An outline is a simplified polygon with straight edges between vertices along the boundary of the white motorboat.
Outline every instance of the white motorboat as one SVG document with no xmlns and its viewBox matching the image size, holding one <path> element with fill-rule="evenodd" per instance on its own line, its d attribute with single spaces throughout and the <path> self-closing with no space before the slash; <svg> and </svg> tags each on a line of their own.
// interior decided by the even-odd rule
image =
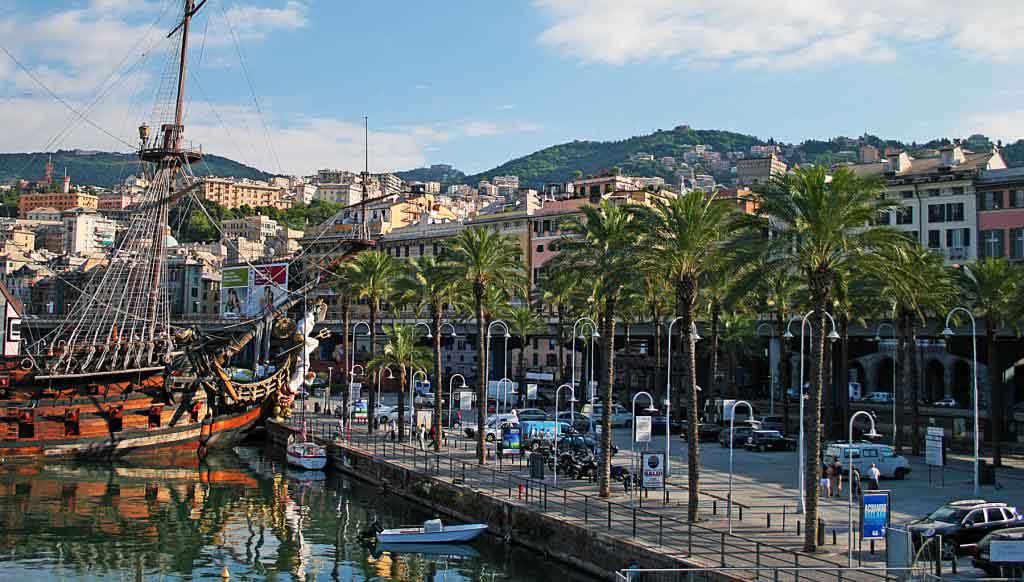
<svg viewBox="0 0 1024 582">
<path fill-rule="evenodd" d="M 377 531 L 376 536 L 378 542 L 382 544 L 417 544 L 436 543 L 440 544 L 466 542 L 471 541 L 487 529 L 487 524 L 473 524 L 445 525 L 438 519 L 425 521 L 422 527 L 404 527 L 396 529 L 386 529 Z"/>
<path fill-rule="evenodd" d="M 308 470 L 320 470 L 325 467 L 327 460 L 325 448 L 313 442 L 301 442 L 288 444 L 286 455 L 287 463 L 293 466 Z"/>
</svg>

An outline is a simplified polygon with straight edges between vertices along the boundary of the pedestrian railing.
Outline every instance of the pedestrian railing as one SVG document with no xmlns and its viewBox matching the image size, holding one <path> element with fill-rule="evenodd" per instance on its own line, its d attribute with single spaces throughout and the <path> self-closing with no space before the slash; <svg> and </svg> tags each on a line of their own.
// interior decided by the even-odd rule
<svg viewBox="0 0 1024 582">
<path fill-rule="evenodd" d="M 728 567 L 755 571 L 776 569 L 780 572 L 793 572 L 788 579 L 825 579 L 834 580 L 855 579 L 843 574 L 847 570 L 828 560 L 738 535 L 712 529 L 687 521 L 552 484 L 456 457 L 446 452 L 438 452 L 390 439 L 386 433 L 368 434 L 361 432 L 343 435 L 343 445 L 388 462 L 404 465 L 429 476 L 445 479 L 507 501 L 529 507 L 536 511 L 574 522 L 588 528 L 598 529 L 616 537 L 627 537 L 656 550 L 686 559 L 695 559 L 708 566 L 720 569 Z M 324 440 L 334 439 L 340 434 L 337 420 L 315 419 L 307 423 L 307 434 Z M 862 574 L 856 579 L 879 580 L 888 578 L 884 570 L 854 569 Z M 814 576 L 805 575 L 809 571 L 820 572 Z"/>
<path fill-rule="evenodd" d="M 774 566 L 757 568 L 727 567 L 707 568 L 654 569 L 630 568 L 619 570 L 614 577 L 615 582 L 718 582 L 724 580 L 731 580 L 785 582 L 792 580 L 875 580 L 924 581 L 931 582 L 941 580 L 925 568 L 846 567 L 833 566 L 829 567 L 795 567 Z"/>
</svg>

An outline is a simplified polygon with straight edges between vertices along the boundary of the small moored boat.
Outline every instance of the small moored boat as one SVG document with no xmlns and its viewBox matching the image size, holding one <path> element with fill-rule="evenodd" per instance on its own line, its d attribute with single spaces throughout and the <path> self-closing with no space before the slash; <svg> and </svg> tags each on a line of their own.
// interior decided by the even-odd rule
<svg viewBox="0 0 1024 582">
<path fill-rule="evenodd" d="M 307 470 L 319 470 L 325 467 L 327 459 L 325 448 L 313 442 L 301 442 L 289 444 L 287 448 L 286 457 L 288 464 Z"/>
<path fill-rule="evenodd" d="M 382 544 L 401 544 L 452 543 L 467 542 L 474 539 L 487 529 L 487 524 L 471 524 L 445 525 L 438 519 L 425 521 L 422 527 L 408 527 L 379 530 L 376 535 L 377 541 Z"/>
</svg>

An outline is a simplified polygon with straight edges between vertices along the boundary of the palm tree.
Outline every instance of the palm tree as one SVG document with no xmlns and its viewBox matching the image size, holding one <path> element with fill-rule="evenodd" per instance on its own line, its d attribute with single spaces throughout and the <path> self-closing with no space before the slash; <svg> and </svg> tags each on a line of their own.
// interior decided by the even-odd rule
<svg viewBox="0 0 1024 582">
<path fill-rule="evenodd" d="M 826 309 L 832 305 L 837 274 L 852 271 L 858 263 L 870 262 L 878 248 L 895 240 L 900 235 L 888 228 L 866 228 L 880 212 L 893 204 L 883 198 L 884 184 L 880 177 L 859 177 L 847 168 L 840 168 L 830 177 L 827 168 L 810 166 L 797 169 L 794 173 L 774 179 L 758 197 L 761 215 L 772 218 L 761 223 L 769 232 L 769 237 L 759 243 L 767 260 L 781 267 L 791 266 L 799 270 L 807 282 L 814 314 L 812 349 L 813 371 L 805 424 L 808 429 L 805 433 L 805 552 L 817 549 L 818 509 L 818 486 L 821 470 L 821 420 L 825 365 Z"/>
<path fill-rule="evenodd" d="M 732 220 L 733 208 L 727 203 L 705 196 L 702 192 L 692 191 L 667 202 L 660 203 L 647 215 L 648 229 L 640 247 L 644 250 L 645 270 L 659 270 L 667 273 L 675 289 L 676 302 L 681 312 L 683 363 L 683 386 L 686 398 L 688 425 L 688 520 L 695 521 L 698 516 L 699 476 L 698 403 L 694 338 L 689 331 L 694 328 L 700 279 L 713 262 L 726 250 L 724 245 L 742 233 L 742 229 L 733 227 Z M 667 410 L 665 415 L 670 416 L 672 410 Z"/>
<path fill-rule="evenodd" d="M 477 389 L 477 457 L 480 464 L 486 463 L 484 443 L 484 420 L 487 400 L 484 298 L 489 286 L 501 288 L 522 287 L 525 277 L 520 259 L 521 250 L 516 241 L 483 227 L 467 228 L 446 243 L 448 255 L 445 263 L 462 273 L 464 283 L 468 283 L 472 297 L 477 326 L 478 354 L 478 379 L 480 383 Z"/>
<path fill-rule="evenodd" d="M 989 417 L 992 428 L 991 432 L 994 467 L 1002 466 L 1002 454 L 1001 439 L 1006 409 L 1012 409 L 1013 403 L 1005 403 L 999 362 L 996 357 L 996 335 L 1000 327 L 1017 321 L 1021 314 L 1020 292 L 1024 285 L 1021 268 L 1011 264 L 1004 258 L 989 258 L 971 265 L 965 265 L 959 280 L 967 301 L 975 314 L 981 317 L 985 330 L 985 348 L 988 355 L 989 389 Z"/>
<path fill-rule="evenodd" d="M 546 323 L 539 313 L 526 303 L 508 307 L 504 316 L 511 328 L 511 334 L 518 337 L 521 345 L 519 350 L 517 372 L 518 370 L 520 390 L 524 389 L 526 381 L 525 358 L 525 352 L 530 336 L 546 329 Z"/>
<path fill-rule="evenodd" d="M 670 311 L 669 298 L 672 294 L 671 287 L 664 274 L 659 268 L 653 268 L 648 264 L 640 264 L 643 271 L 642 292 L 645 306 L 654 330 L 654 342 L 655 368 L 653 376 L 654 386 L 653 392 L 656 402 L 664 402 L 664 383 L 661 378 L 662 364 L 662 326 L 664 322 L 664 315 Z"/>
<path fill-rule="evenodd" d="M 430 322 L 431 336 L 433 346 L 434 394 L 435 399 L 433 426 L 441 427 L 441 420 L 443 385 L 441 356 L 442 330 L 442 318 L 445 305 L 454 303 L 458 294 L 457 275 L 446 265 L 440 262 L 433 255 L 426 255 L 411 261 L 409 271 L 406 276 L 398 280 L 396 287 L 396 295 L 416 309 L 417 313 L 425 309 Z M 440 450 L 440 438 L 435 443 L 435 450 Z"/>
<path fill-rule="evenodd" d="M 563 377 L 565 373 L 565 360 L 564 356 L 565 338 L 565 319 L 572 304 L 572 300 L 578 281 L 571 273 L 555 270 L 540 281 L 541 303 L 551 309 L 556 318 L 556 336 L 558 344 L 558 377 Z"/>
<path fill-rule="evenodd" d="M 626 206 L 617 206 L 604 202 L 599 207 L 583 206 L 581 216 L 568 221 L 564 229 L 566 234 L 560 241 L 561 254 L 555 259 L 557 266 L 577 274 L 580 278 L 589 277 L 593 284 L 593 295 L 597 309 L 602 344 L 604 368 L 602 372 L 603 396 L 601 454 L 601 467 L 599 477 L 599 493 L 602 498 L 611 496 L 610 480 L 612 437 L 611 417 L 614 382 L 615 328 L 618 305 L 629 286 L 635 282 L 638 272 L 636 268 L 636 242 L 640 227 L 634 211 Z"/>
<path fill-rule="evenodd" d="M 393 293 L 395 282 L 400 274 L 399 265 L 391 256 L 379 251 L 369 251 L 358 254 L 351 262 L 351 282 L 356 292 L 355 298 L 367 300 L 369 310 L 370 346 L 370 359 L 376 356 L 377 337 L 376 324 L 382 301 L 390 297 Z M 369 407 L 371 419 L 377 407 L 375 386 L 371 386 L 369 392 Z M 368 430 L 372 433 L 374 429 L 374 423 L 370 421 Z M 380 383 L 379 376 L 374 382 Z M 399 393 L 405 392 L 400 386 Z"/>
<path fill-rule="evenodd" d="M 753 353 L 753 346 L 757 340 L 756 330 L 757 322 L 755 318 L 739 312 L 727 312 L 722 314 L 720 318 L 721 330 L 721 346 L 724 356 L 727 373 L 726 382 L 726 390 L 732 399 L 738 397 L 735 379 L 741 357 L 748 356 Z"/>
<path fill-rule="evenodd" d="M 389 341 L 384 345 L 381 355 L 371 359 L 368 366 L 368 372 L 378 372 L 388 367 L 397 368 L 399 372 L 399 385 L 404 387 L 411 372 L 418 369 L 425 369 L 430 366 L 431 356 L 429 350 L 418 345 L 417 326 L 394 324 L 384 329 Z M 401 388 L 398 392 L 398 441 L 404 440 L 405 431 L 405 390 Z M 411 420 L 415 425 L 415 419 L 410 416 Z"/>
<path fill-rule="evenodd" d="M 342 362 L 343 390 L 343 409 L 344 418 L 348 418 L 348 405 L 352 399 L 351 394 L 352 372 L 351 367 L 352 361 L 351 352 L 352 348 L 350 340 L 351 334 L 351 322 L 353 297 L 357 296 L 357 290 L 352 284 L 352 271 L 349 263 L 338 263 L 334 269 L 331 284 L 338 298 L 338 303 L 341 313 L 343 329 L 342 336 L 342 349 L 344 361 Z"/>
</svg>

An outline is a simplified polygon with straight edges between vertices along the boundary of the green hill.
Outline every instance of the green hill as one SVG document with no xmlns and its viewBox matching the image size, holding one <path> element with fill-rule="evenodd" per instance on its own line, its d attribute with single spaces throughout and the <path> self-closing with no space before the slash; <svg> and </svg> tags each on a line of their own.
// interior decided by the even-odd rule
<svg viewBox="0 0 1024 582">
<path fill-rule="evenodd" d="M 466 175 L 461 171 L 446 165 L 434 165 L 430 167 L 420 168 L 405 171 L 395 172 L 395 175 L 408 182 L 427 182 L 434 181 L 439 182 L 443 185 L 462 183 L 466 180 Z"/>
<path fill-rule="evenodd" d="M 52 153 L 0 153 L 0 183 L 7 183 L 15 179 L 38 180 L 43 178 L 48 157 L 52 156 L 55 176 L 64 176 L 65 168 L 73 184 L 110 187 L 137 171 L 138 159 L 132 154 L 75 150 L 59 150 Z M 200 176 L 211 175 L 264 180 L 271 178 L 270 174 L 223 157 L 207 154 L 203 161 L 193 167 L 195 174 Z"/>
</svg>

